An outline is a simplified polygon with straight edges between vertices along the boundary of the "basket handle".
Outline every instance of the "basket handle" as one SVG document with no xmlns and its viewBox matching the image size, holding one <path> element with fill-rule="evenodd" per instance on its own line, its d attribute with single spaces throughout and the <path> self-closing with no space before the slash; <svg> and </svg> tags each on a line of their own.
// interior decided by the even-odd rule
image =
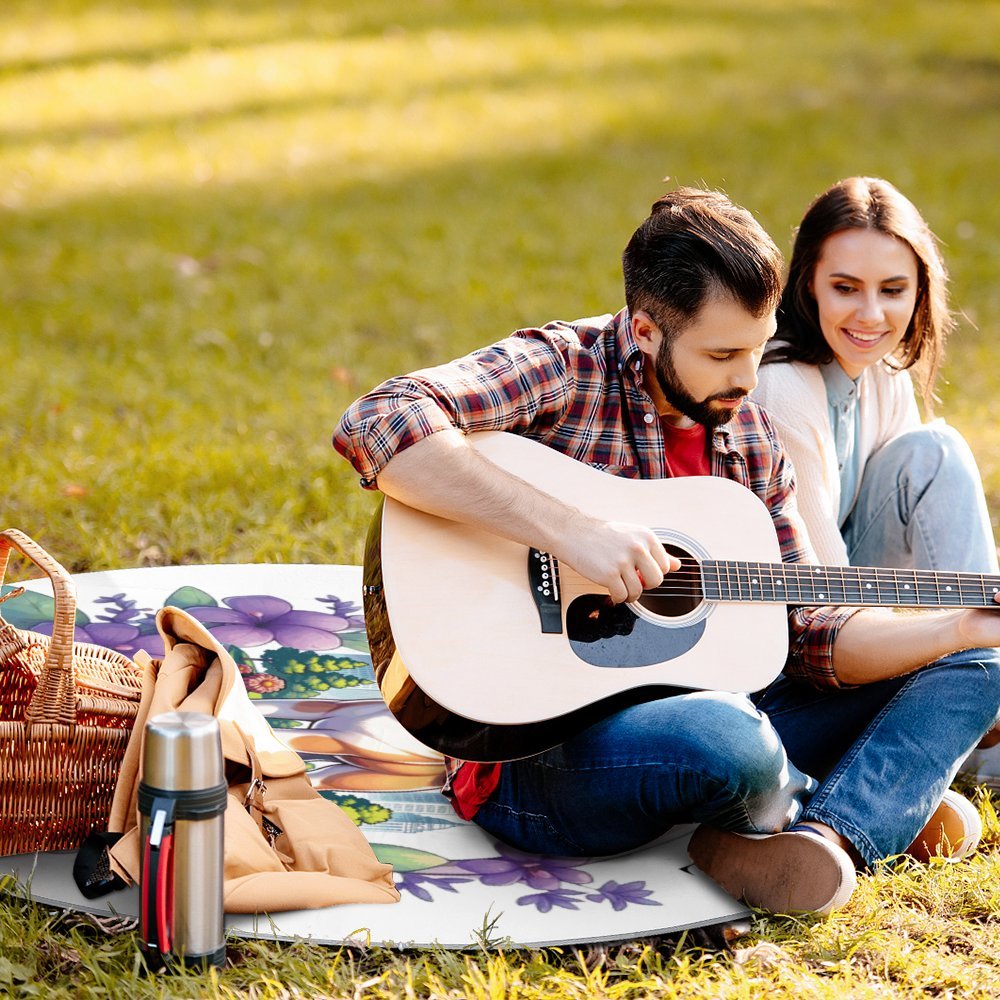
<svg viewBox="0 0 1000 1000">
<path fill-rule="evenodd" d="M 36 542 L 17 528 L 10 528 L 0 532 L 0 585 L 5 578 L 11 548 L 15 549 L 45 572 L 52 583 L 55 605 L 52 636 L 37 686 L 25 714 L 25 723 L 56 723 L 71 726 L 76 725 L 76 700 L 73 667 L 73 651 L 76 611 L 76 590 L 72 579 L 65 569 Z"/>
</svg>

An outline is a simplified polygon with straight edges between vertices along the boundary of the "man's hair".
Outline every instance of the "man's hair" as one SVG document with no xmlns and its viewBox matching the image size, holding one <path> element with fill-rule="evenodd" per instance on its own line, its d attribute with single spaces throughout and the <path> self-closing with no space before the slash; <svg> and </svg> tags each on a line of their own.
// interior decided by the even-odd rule
<svg viewBox="0 0 1000 1000">
<path fill-rule="evenodd" d="M 772 239 L 748 211 L 734 204 L 722 193 L 684 187 L 666 194 L 654 203 L 650 214 L 631 237 L 622 256 L 626 303 L 632 316 L 639 310 L 647 312 L 669 342 L 693 320 L 709 296 L 727 292 L 756 319 L 777 307 L 781 291 L 782 256 Z"/>
<path fill-rule="evenodd" d="M 813 200 L 799 225 L 790 262 L 788 278 L 778 312 L 778 327 L 774 350 L 765 355 L 764 363 L 797 360 L 816 365 L 830 361 L 834 356 L 822 333 L 812 284 L 826 239 L 845 230 L 871 230 L 906 243 L 915 254 L 917 265 L 917 295 L 913 318 L 896 352 L 884 362 L 895 369 L 913 368 L 927 409 L 932 407 L 934 382 L 944 354 L 945 341 L 954 324 L 947 300 L 947 273 L 935 236 L 915 206 L 892 184 L 881 178 L 857 176 L 841 180 Z"/>
</svg>

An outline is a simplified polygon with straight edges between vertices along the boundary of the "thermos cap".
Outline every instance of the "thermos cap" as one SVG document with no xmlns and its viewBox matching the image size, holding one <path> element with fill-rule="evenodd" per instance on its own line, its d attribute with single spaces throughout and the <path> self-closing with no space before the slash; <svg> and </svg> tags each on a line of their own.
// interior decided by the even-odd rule
<svg viewBox="0 0 1000 1000">
<path fill-rule="evenodd" d="M 145 785 L 164 790 L 186 791 L 212 788 L 224 783 L 224 768 L 219 727 L 216 718 L 205 713 L 178 711 L 172 711 L 149 718 L 145 728 L 142 781 Z"/>
</svg>

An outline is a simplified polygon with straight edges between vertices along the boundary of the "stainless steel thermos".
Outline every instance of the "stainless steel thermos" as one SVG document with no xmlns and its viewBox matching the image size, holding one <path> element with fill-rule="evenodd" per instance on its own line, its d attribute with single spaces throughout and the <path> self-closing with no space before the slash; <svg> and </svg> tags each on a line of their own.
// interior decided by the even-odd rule
<svg viewBox="0 0 1000 1000">
<path fill-rule="evenodd" d="M 219 728 L 216 719 L 208 714 L 174 711 L 155 716 L 146 723 L 142 775 L 137 794 L 141 825 L 140 924 L 141 949 L 149 967 L 223 965 L 225 954 L 223 897 L 223 826 L 227 792 Z"/>
</svg>

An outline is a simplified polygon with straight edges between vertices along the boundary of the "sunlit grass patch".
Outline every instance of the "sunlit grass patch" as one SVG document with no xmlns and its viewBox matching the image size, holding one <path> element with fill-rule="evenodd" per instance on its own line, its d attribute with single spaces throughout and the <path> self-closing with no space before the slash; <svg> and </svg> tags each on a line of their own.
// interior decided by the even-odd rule
<svg viewBox="0 0 1000 1000">
<path fill-rule="evenodd" d="M 998 893 L 1000 870 L 995 800 L 984 792 L 976 794 L 987 833 L 985 848 L 965 863 L 936 862 L 929 866 L 906 862 L 861 877 L 857 893 L 846 908 L 827 918 L 755 915 L 744 935 L 728 943 L 697 930 L 629 944 L 519 950 L 483 934 L 481 947 L 459 952 L 431 949 L 420 953 L 368 947 L 361 940 L 344 948 L 232 938 L 225 969 L 210 975 L 144 977 L 139 967 L 134 930 L 96 927 L 91 919 L 65 915 L 26 903 L 9 881 L 0 886 L 0 981 L 15 990 L 42 981 L 49 997 L 100 997 L 108 987 L 129 996 L 318 997 L 538 997 L 604 997 L 627 1000 L 649 997 L 863 997 L 951 995 L 987 1000 L 1000 992 Z"/>
</svg>

